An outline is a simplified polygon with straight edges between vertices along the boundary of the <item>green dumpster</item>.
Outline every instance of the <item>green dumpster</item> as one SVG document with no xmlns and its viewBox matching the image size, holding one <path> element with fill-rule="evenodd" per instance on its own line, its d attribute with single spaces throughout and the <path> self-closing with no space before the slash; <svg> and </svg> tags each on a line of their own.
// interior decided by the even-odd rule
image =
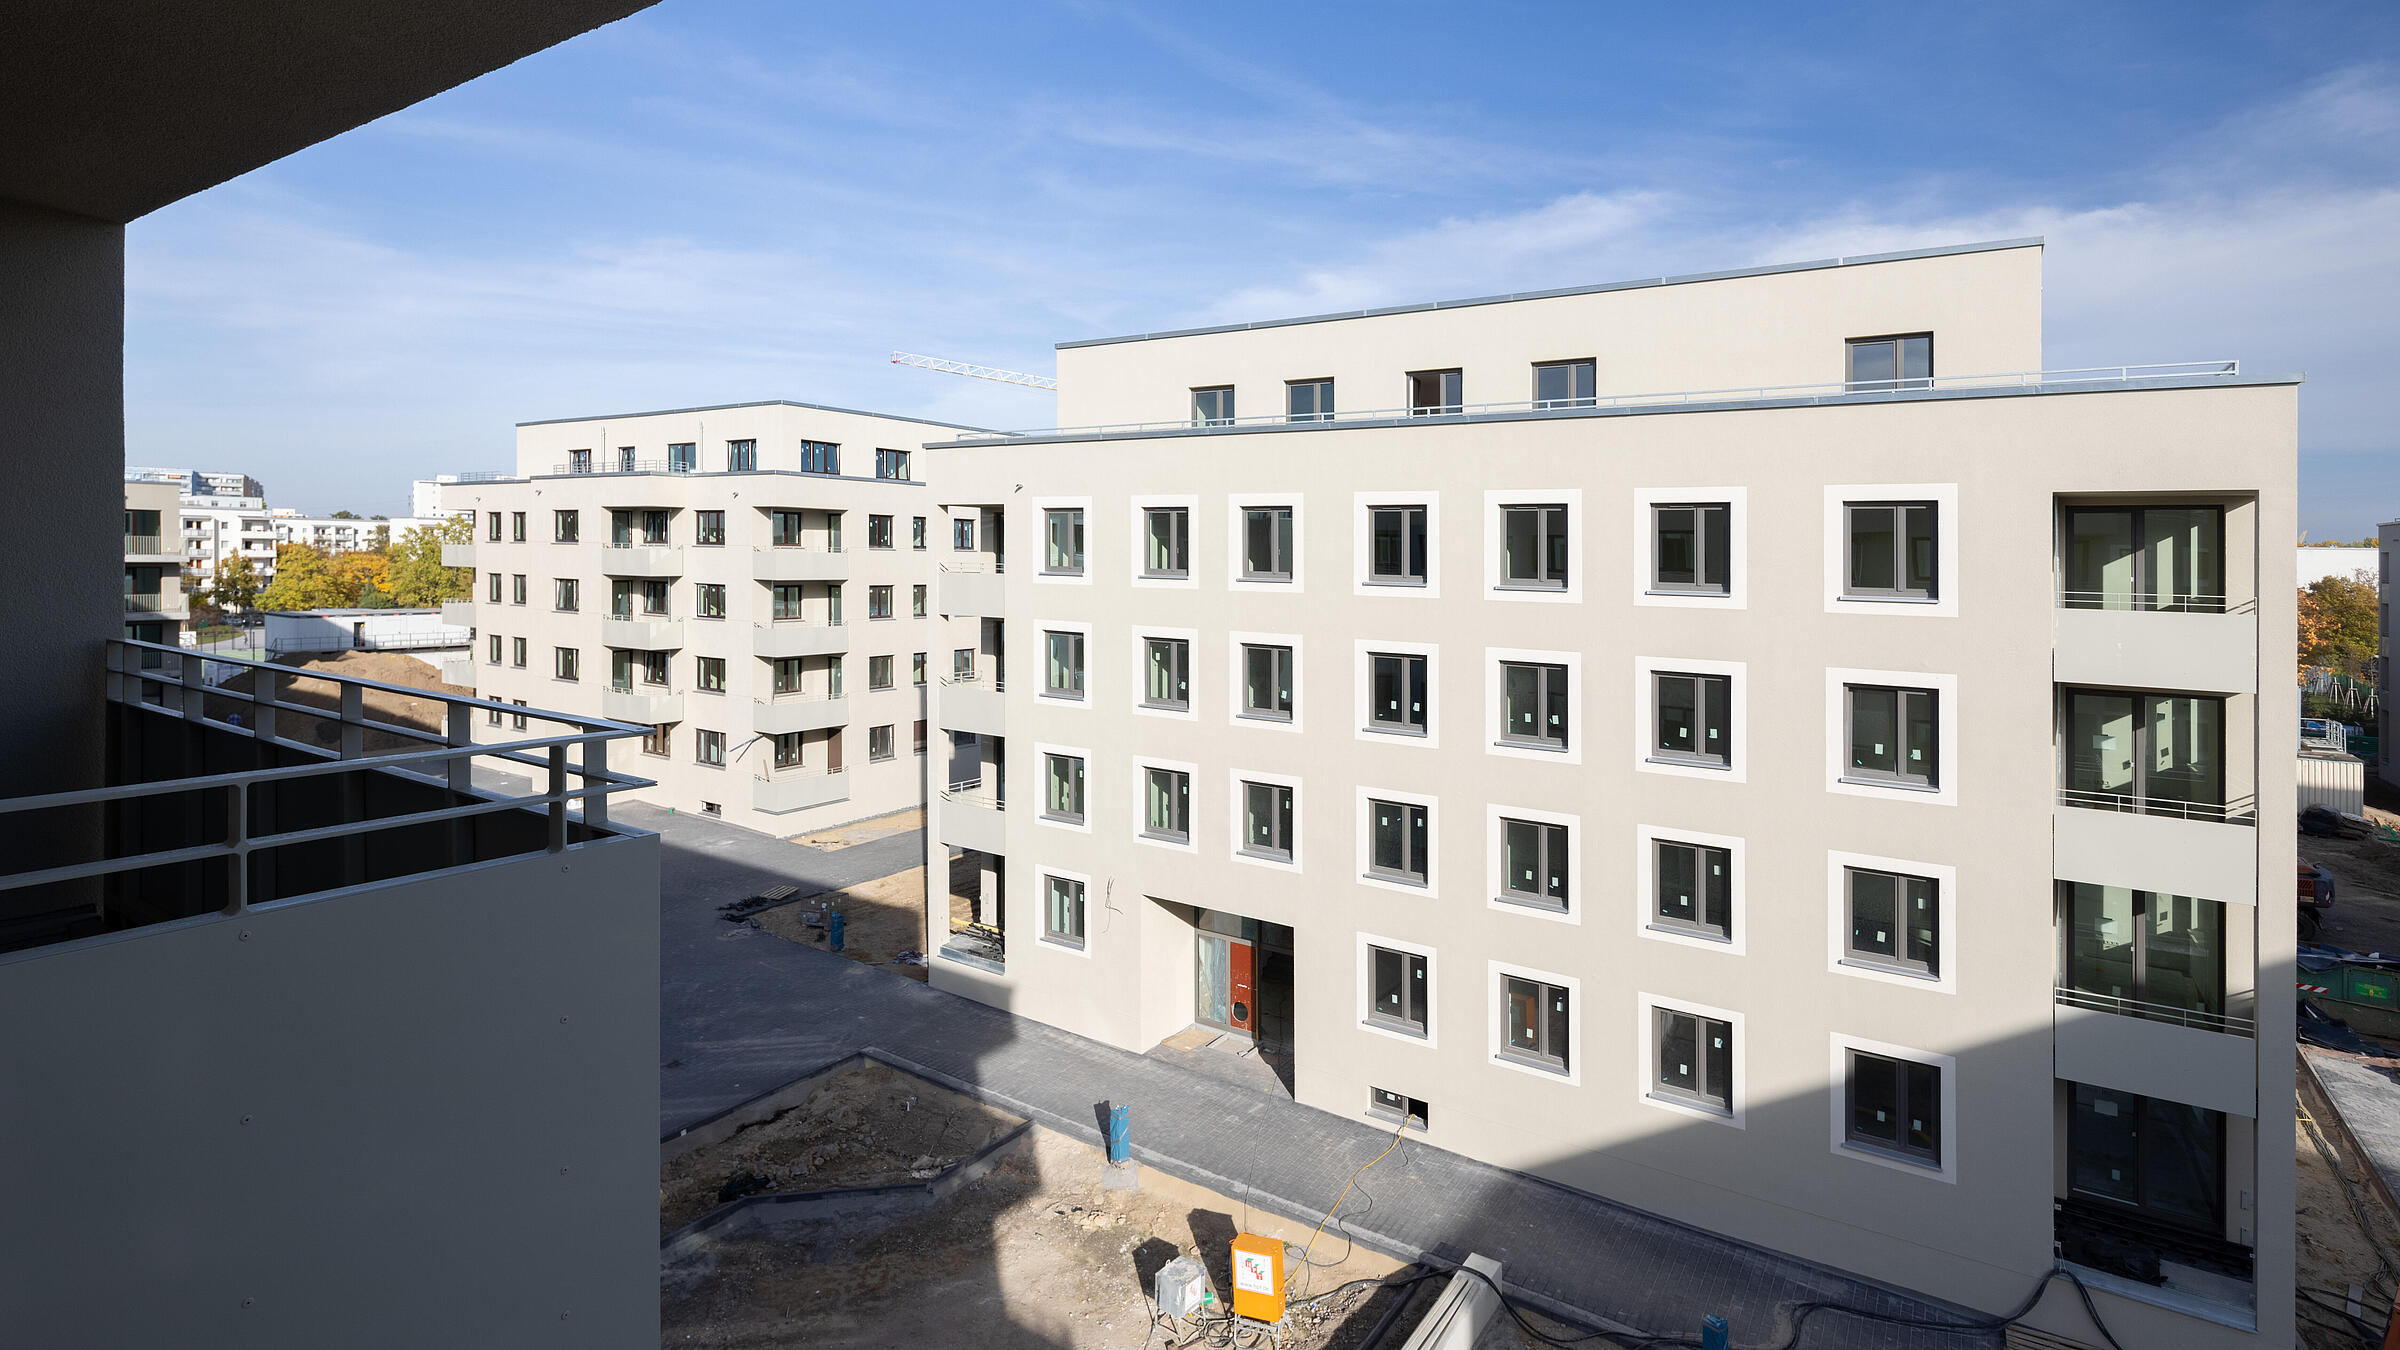
<svg viewBox="0 0 2400 1350">
<path fill-rule="evenodd" d="M 2342 980 L 2338 997 L 2346 1002 L 2400 1012 L 2400 974 L 2389 970 L 2345 966 L 2341 968 Z"/>
</svg>

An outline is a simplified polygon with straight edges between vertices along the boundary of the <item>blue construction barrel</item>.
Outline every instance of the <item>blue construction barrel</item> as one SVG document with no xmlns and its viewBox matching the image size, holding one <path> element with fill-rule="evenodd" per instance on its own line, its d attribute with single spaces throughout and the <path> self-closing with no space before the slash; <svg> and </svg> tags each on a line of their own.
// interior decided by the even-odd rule
<svg viewBox="0 0 2400 1350">
<path fill-rule="evenodd" d="M 1107 1159 L 1111 1164 L 1127 1162 L 1129 1155 L 1130 1106 L 1121 1104 L 1111 1104 L 1108 1115 L 1107 1142 Z"/>
<path fill-rule="evenodd" d="M 845 920 L 843 914 L 835 912 L 828 916 L 828 934 L 830 951 L 841 952 L 844 947 Z"/>
<path fill-rule="evenodd" d="M 1703 1318 L 1700 1342 L 1702 1350 L 1729 1350 L 1729 1325 L 1722 1315 L 1710 1314 Z"/>
</svg>

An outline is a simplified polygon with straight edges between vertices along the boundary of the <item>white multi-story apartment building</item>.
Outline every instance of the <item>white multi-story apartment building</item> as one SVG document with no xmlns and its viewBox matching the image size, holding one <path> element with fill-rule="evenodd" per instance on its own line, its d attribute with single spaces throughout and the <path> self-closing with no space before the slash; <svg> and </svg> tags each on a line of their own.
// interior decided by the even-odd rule
<svg viewBox="0 0 2400 1350">
<path fill-rule="evenodd" d="M 268 513 L 277 544 L 301 544 L 329 554 L 376 549 L 386 545 L 399 531 L 389 520 L 331 517 L 305 517 L 296 512 L 273 510 Z"/>
<path fill-rule="evenodd" d="M 182 585 L 183 558 L 175 532 L 179 506 L 179 488 L 174 480 L 162 481 L 129 473 L 124 484 L 124 637 L 140 641 L 174 643 L 189 612 Z"/>
<path fill-rule="evenodd" d="M 2232 363 L 2042 373 L 2040 241 L 2015 241 L 1062 346 L 1058 430 L 963 438 L 931 450 L 942 511 L 932 711 L 945 786 L 928 808 L 935 858 L 964 849 L 982 875 L 976 927 L 931 904 L 934 983 L 1138 1051 L 1196 1024 L 1261 1043 L 1306 1104 L 1423 1129 L 1428 1142 L 1981 1310 L 2009 1310 L 2068 1261 L 2124 1347 L 2287 1346 L 2293 1330 L 2291 743 L 2297 378 L 2244 375 Z M 2063 1281 L 2030 1320 L 2070 1344 L 2104 1343 Z"/>
<path fill-rule="evenodd" d="M 924 690 L 936 627 L 929 612 L 935 508 L 910 447 L 953 426 L 805 404 L 771 402 L 521 424 L 515 478 L 466 485 L 445 498 L 477 513 L 475 542 L 445 547 L 445 561 L 478 569 L 475 601 L 444 607 L 447 619 L 476 627 L 474 685 L 483 697 L 651 726 L 629 771 L 658 781 L 644 799 L 779 834 L 915 806 L 923 800 Z M 482 733 L 505 734 L 495 713 Z"/>
</svg>

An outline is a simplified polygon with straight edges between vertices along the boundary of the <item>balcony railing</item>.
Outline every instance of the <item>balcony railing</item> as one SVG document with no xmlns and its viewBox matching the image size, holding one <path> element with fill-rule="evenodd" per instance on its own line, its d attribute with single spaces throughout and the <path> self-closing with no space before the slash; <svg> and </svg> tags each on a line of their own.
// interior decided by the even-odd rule
<svg viewBox="0 0 2400 1350">
<path fill-rule="evenodd" d="M 980 780 L 970 780 L 964 783 L 954 784 L 941 790 L 939 794 L 942 800 L 955 804 L 997 811 L 1005 810 L 1005 798 L 999 793 L 984 787 Z"/>
<path fill-rule="evenodd" d="M 763 547 L 769 550 L 792 550 L 838 554 L 844 551 L 842 543 L 837 540 L 820 539 L 808 540 L 786 540 L 778 539 Z"/>
<path fill-rule="evenodd" d="M 126 534 L 124 538 L 124 554 L 130 556 L 156 556 L 165 552 L 163 536 L 154 534 L 150 535 Z"/>
<path fill-rule="evenodd" d="M 610 461 L 602 463 L 574 463 L 553 464 L 552 475 L 589 475 L 667 473 L 687 473 L 696 471 L 696 467 L 659 459 L 637 459 L 628 466 L 622 461 Z"/>
<path fill-rule="evenodd" d="M 181 593 L 169 594 L 154 592 L 124 594 L 124 610 L 130 614 L 153 614 L 164 615 L 185 610 L 185 598 Z"/>
<path fill-rule="evenodd" d="M 2091 610 L 2217 614 L 2251 614 L 2257 611 L 2256 598 L 2236 602 L 2223 595 L 2177 594 L 2150 592 L 2063 590 L 2058 595 L 2058 608 Z"/>
<path fill-rule="evenodd" d="M 2254 1019 L 2153 1003 L 2134 999 L 2059 986 L 2054 988 L 2054 1000 L 2060 1005 L 2130 1016 L 2245 1037 L 2255 1037 L 2256 1024 Z"/>
<path fill-rule="evenodd" d="M 2057 800 L 2063 805 L 2091 809 L 2209 821 L 2248 826 L 2256 826 L 2256 796 L 2245 796 L 2226 803 L 2194 802 L 2101 791 L 2060 788 Z"/>
<path fill-rule="evenodd" d="M 987 678 L 979 672 L 954 673 L 940 677 L 940 683 L 944 686 L 970 686 L 987 688 L 994 692 L 1004 692 L 1004 681 L 996 676 Z"/>
<path fill-rule="evenodd" d="M 1846 381 L 1454 405 L 1431 409 L 1403 407 L 1304 414 L 1266 414 L 1223 419 L 1186 417 L 1167 420 L 960 434 L 955 440 L 975 441 L 1024 437 L 1104 437 L 1127 434 L 1182 431 L 1224 432 L 1287 425 L 1319 426 L 1379 422 L 1440 423 L 1493 415 L 1588 409 L 1651 409 L 1751 402 L 1816 402 L 1879 401 L 1947 391 L 2016 389 L 2037 390 L 2083 390 L 2158 380 L 2229 381 L 2240 377 L 2238 361 L 2209 361 L 1929 377 L 1896 382 L 1870 382 L 1873 388 Z"/>
</svg>

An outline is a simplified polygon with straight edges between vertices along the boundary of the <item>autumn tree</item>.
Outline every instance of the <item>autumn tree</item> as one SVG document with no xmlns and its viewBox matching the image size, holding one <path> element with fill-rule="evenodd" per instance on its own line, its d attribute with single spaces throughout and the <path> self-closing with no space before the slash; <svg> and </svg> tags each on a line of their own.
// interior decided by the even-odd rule
<svg viewBox="0 0 2400 1350">
<path fill-rule="evenodd" d="M 247 557 L 237 554 L 219 560 L 216 568 L 214 583 L 208 590 L 209 601 L 221 612 L 237 615 L 250 612 L 259 607 L 262 585 L 257 570 Z"/>
<path fill-rule="evenodd" d="M 382 607 L 393 602 L 388 585 L 389 558 L 385 553 L 373 551 L 352 551 L 339 554 L 329 560 L 329 566 L 337 583 L 337 589 L 348 598 L 341 602 L 344 606 Z"/>
<path fill-rule="evenodd" d="M 442 545 L 473 543 L 473 518 L 461 515 L 432 526 L 407 530 L 390 547 L 386 586 L 397 605 L 410 608 L 431 607 L 445 601 L 471 599 L 475 575 L 471 568 L 444 567 L 441 562 Z"/>
<path fill-rule="evenodd" d="M 258 597 L 258 608 L 277 611 L 348 607 L 355 600 L 356 590 L 343 591 L 344 580 L 325 553 L 305 544 L 289 543 L 278 547 L 275 577 Z"/>
<path fill-rule="evenodd" d="M 2377 591 L 2368 574 L 2361 572 L 2352 577 L 2332 576 L 2319 579 L 2298 592 L 2299 659 L 2305 664 L 2330 667 L 2344 674 L 2359 675 L 2380 649 Z"/>
</svg>

